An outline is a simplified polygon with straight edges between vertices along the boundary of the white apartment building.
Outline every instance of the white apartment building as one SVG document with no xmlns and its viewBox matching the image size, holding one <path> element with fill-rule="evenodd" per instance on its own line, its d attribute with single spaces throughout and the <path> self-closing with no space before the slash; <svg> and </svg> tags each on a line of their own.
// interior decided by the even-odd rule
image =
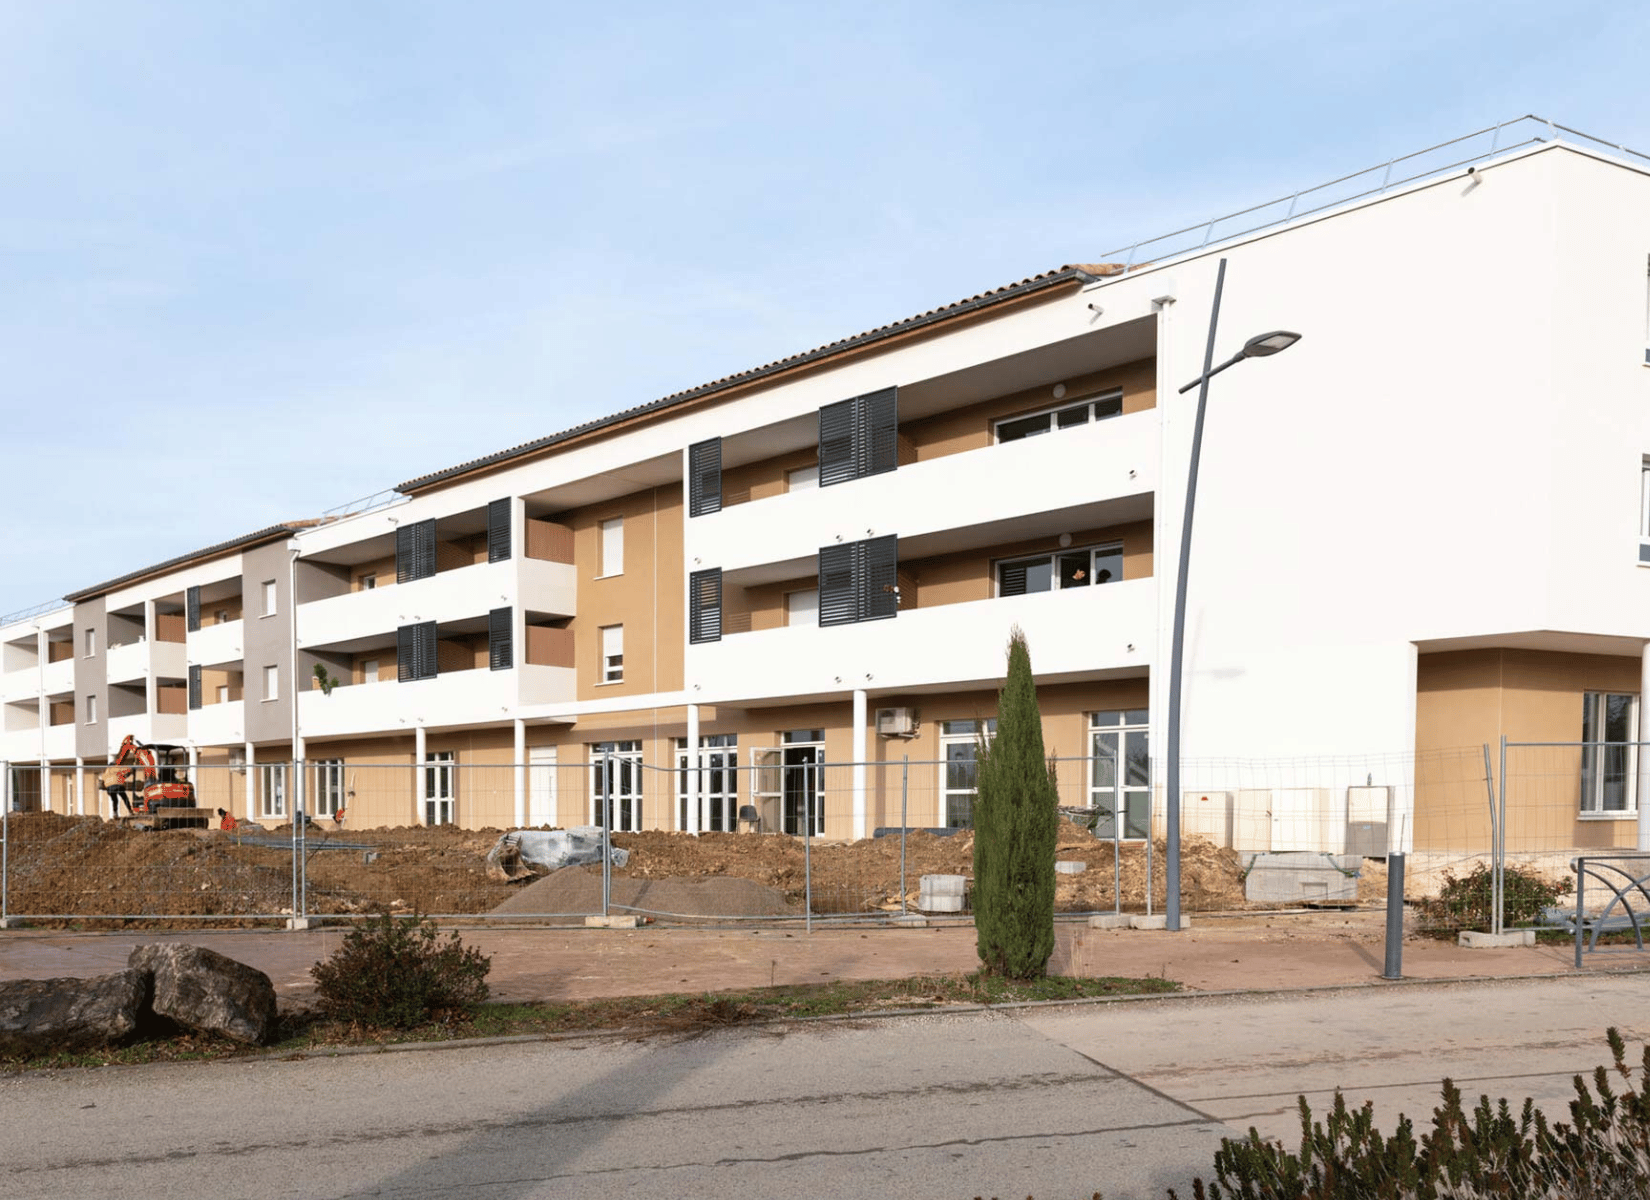
<svg viewBox="0 0 1650 1200">
<path fill-rule="evenodd" d="M 994 709 L 1010 628 L 1027 634 L 1052 753 L 1121 759 L 1115 777 L 1062 778 L 1075 803 L 1120 803 L 1126 837 L 1163 818 L 1151 736 L 1164 727 L 1175 571 L 1196 396 L 1176 393 L 1202 371 L 1218 262 L 1227 261 L 1215 359 L 1274 328 L 1304 335 L 1286 355 L 1233 368 L 1211 384 L 1189 576 L 1183 755 L 1193 759 L 1327 758 L 1523 741 L 1643 741 L 1650 625 L 1650 160 L 1545 135 L 1420 179 L 1127 262 L 1062 268 L 398 486 L 393 502 L 336 519 L 275 527 L 72 594 L 69 606 L 0 626 L 1 758 L 56 768 L 40 804 L 91 811 L 83 768 L 102 762 L 125 734 L 189 745 L 201 764 L 323 761 L 351 769 L 422 768 L 423 783 L 352 798 L 351 823 L 388 826 L 447 818 L 472 827 L 591 821 L 589 794 L 541 783 L 609 761 L 665 767 L 672 783 L 626 797 L 619 827 L 724 830 L 748 803 L 768 828 L 854 839 L 884 825 L 964 824 L 968 795 L 936 779 L 901 819 L 896 764 L 964 760 Z M 1633 845 L 1638 837 L 1636 769 L 1611 779 L 1576 770 L 1574 844 Z M 513 785 L 430 807 L 430 769 L 515 765 Z M 1407 840 L 1429 841 L 1425 780 L 1411 778 Z M 707 767 L 764 768 L 716 777 L 673 770 L 695 746 Z"/>
</svg>

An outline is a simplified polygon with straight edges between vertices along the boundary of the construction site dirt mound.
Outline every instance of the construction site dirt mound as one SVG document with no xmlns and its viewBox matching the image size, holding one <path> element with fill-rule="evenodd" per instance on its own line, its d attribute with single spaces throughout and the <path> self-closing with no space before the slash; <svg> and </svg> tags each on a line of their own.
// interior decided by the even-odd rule
<svg viewBox="0 0 1650 1200">
<path fill-rule="evenodd" d="M 696 877 L 641 879 L 615 873 L 610 883 L 610 901 L 614 906 L 644 914 L 669 915 L 682 918 L 773 917 L 802 915 L 799 907 L 787 902 L 782 892 L 738 877 Z M 499 914 L 591 914 L 602 910 L 602 885 L 600 865 L 566 867 L 531 882 L 492 911 Z"/>
<path fill-rule="evenodd" d="M 232 833 L 213 830 L 140 831 L 93 817 L 12 813 L 8 823 L 8 911 L 17 916 L 104 918 L 216 917 L 223 926 L 293 912 L 295 870 L 288 826 Z M 972 875 L 973 833 L 964 829 L 948 836 L 922 831 L 891 836 L 840 844 L 773 834 L 615 833 L 614 844 L 631 851 L 627 867 L 613 870 L 617 887 L 674 882 L 623 902 L 656 911 L 714 916 L 799 914 L 810 883 L 815 914 L 886 913 L 915 908 L 923 874 Z M 450 915 L 521 912 L 596 912 L 600 906 L 599 877 L 591 893 L 587 870 L 515 885 L 488 879 L 484 858 L 502 831 L 433 826 L 352 831 L 321 822 L 307 834 L 298 871 L 307 881 L 307 913 L 320 916 L 377 910 Z M 1156 910 L 1164 905 L 1164 845 L 1100 841 L 1079 825 L 1062 822 L 1057 860 L 1083 864 L 1082 872 L 1057 875 L 1056 908 L 1062 912 L 1143 910 L 1149 856 Z M 1189 912 L 1245 908 L 1242 863 L 1237 853 L 1189 836 L 1182 842 L 1182 899 Z M 557 902 L 548 905 L 534 889 L 543 887 Z"/>
</svg>

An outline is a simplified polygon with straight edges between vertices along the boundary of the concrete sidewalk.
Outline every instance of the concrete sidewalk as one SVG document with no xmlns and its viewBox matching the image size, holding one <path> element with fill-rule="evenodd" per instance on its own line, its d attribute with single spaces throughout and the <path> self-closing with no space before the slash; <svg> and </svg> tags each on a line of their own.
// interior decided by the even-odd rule
<svg viewBox="0 0 1650 1200">
<path fill-rule="evenodd" d="M 653 926 L 632 931 L 553 928 L 464 928 L 460 936 L 492 957 L 490 983 L 494 999 L 518 1001 L 580 999 L 971 971 L 977 966 L 974 928 L 955 925 L 922 929 L 735 930 Z M 1169 978 L 1193 991 L 1278 990 L 1380 983 L 1384 957 L 1378 912 L 1309 916 L 1251 914 L 1229 919 L 1197 917 L 1186 932 L 1093 930 L 1076 923 L 1059 923 L 1051 973 Z M 308 970 L 340 947 L 347 930 L 334 928 L 297 932 L 246 930 L 67 933 L 22 929 L 0 932 L 0 979 L 90 976 L 122 970 L 134 945 L 172 940 L 206 946 L 269 973 L 280 996 L 300 1003 L 314 992 Z M 1403 976 L 1416 981 L 1575 974 L 1569 944 L 1471 951 L 1445 941 L 1410 937 L 1404 945 Z M 1650 957 L 1624 954 L 1601 957 L 1589 970 L 1650 968 Z"/>
</svg>

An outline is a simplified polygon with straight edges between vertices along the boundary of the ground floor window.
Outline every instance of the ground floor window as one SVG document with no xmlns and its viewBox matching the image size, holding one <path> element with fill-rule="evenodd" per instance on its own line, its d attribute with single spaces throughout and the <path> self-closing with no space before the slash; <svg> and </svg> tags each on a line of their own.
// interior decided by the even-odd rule
<svg viewBox="0 0 1650 1200">
<path fill-rule="evenodd" d="M 345 808 L 344 761 L 340 758 L 314 760 L 314 775 L 315 783 L 311 808 L 313 815 L 330 817 Z"/>
<path fill-rule="evenodd" d="M 824 831 L 824 789 L 823 785 L 824 729 L 789 730 L 783 734 L 781 757 L 783 831 L 790 834 L 820 836 Z"/>
<path fill-rule="evenodd" d="M 286 766 L 282 764 L 268 764 L 257 768 L 259 788 L 259 818 L 284 818 L 287 812 L 286 801 Z"/>
<path fill-rule="evenodd" d="M 1143 839 L 1149 836 L 1151 813 L 1151 771 L 1147 710 L 1104 710 L 1089 714 L 1092 762 L 1088 804 L 1099 813 L 1094 829 L 1097 838 L 1115 839 L 1120 821 L 1123 839 Z"/>
<path fill-rule="evenodd" d="M 973 803 L 977 793 L 977 752 L 981 735 L 988 740 L 996 735 L 996 719 L 941 721 L 940 728 L 942 763 L 940 824 L 949 828 L 973 828 Z"/>
<path fill-rule="evenodd" d="M 1580 807 L 1583 814 L 1629 813 L 1636 811 L 1636 789 L 1639 698 L 1634 694 L 1584 693 Z"/>
<path fill-rule="evenodd" d="M 588 747 L 592 771 L 592 825 L 607 826 L 609 810 L 613 829 L 622 832 L 639 832 L 642 828 L 642 776 L 641 745 L 639 740 L 595 742 Z M 611 780 L 607 773 L 611 762 Z"/>
<path fill-rule="evenodd" d="M 427 754 L 424 769 L 424 823 L 431 826 L 451 824 L 455 821 L 456 777 L 455 751 L 438 751 Z"/>
<path fill-rule="evenodd" d="M 696 828 L 701 831 L 732 832 L 736 829 L 738 802 L 737 769 L 737 736 L 733 734 L 701 735 L 698 762 L 698 791 L 699 813 L 696 827 L 688 821 L 689 759 L 686 739 L 676 739 L 678 830 Z"/>
</svg>

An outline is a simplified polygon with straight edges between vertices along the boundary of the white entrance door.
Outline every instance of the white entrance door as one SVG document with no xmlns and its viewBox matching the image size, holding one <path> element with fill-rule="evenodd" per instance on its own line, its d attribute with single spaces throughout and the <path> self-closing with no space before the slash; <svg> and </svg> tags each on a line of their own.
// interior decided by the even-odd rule
<svg viewBox="0 0 1650 1200">
<path fill-rule="evenodd" d="M 558 819 L 557 786 L 557 747 L 530 747 L 528 753 L 529 775 L 529 799 L 528 826 L 535 827 L 556 825 Z"/>
</svg>

